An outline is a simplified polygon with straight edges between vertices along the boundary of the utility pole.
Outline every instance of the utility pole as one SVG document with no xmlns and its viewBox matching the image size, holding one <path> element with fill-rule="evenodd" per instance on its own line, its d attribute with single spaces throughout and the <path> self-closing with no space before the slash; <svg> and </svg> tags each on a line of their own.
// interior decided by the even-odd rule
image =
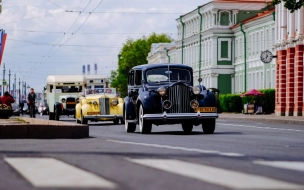
<svg viewBox="0 0 304 190">
<path fill-rule="evenodd" d="M 19 80 L 19 94 L 18 99 L 19 97 L 19 104 L 21 100 L 20 97 L 21 92 L 20 89 L 20 77 Z"/>
<path fill-rule="evenodd" d="M 9 68 L 9 89 L 8 87 L 9 90 L 8 90 L 10 94 L 10 90 L 11 85 L 10 81 L 11 73 Z"/>
<path fill-rule="evenodd" d="M 3 74 L 3 78 L 2 87 L 3 87 L 2 92 L 2 96 L 4 93 L 4 85 L 3 84 L 5 80 L 5 64 L 4 62 Z"/>
</svg>

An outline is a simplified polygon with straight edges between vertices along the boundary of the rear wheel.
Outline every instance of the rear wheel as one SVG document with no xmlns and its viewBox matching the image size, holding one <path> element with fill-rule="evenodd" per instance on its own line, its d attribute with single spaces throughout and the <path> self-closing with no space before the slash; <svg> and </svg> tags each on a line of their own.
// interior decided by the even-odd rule
<svg viewBox="0 0 304 190">
<path fill-rule="evenodd" d="M 139 114 L 138 113 L 139 119 L 138 117 L 139 121 L 139 128 L 141 133 L 143 134 L 147 134 L 151 133 L 152 127 L 152 123 L 149 122 L 144 120 L 143 118 L 144 114 L 144 110 L 142 105 L 140 105 Z"/>
<path fill-rule="evenodd" d="M 115 125 L 119 123 L 119 119 L 114 119 L 113 122 Z"/>
<path fill-rule="evenodd" d="M 55 120 L 55 114 L 53 112 L 49 112 L 49 120 Z"/>
<path fill-rule="evenodd" d="M 215 126 L 216 122 L 215 119 L 205 119 L 207 120 L 203 120 L 202 127 L 204 133 L 209 134 L 213 134 L 215 130 Z"/>
<path fill-rule="evenodd" d="M 136 124 L 135 123 L 131 123 L 127 122 L 127 112 L 125 108 L 124 115 L 124 119 L 125 129 L 127 133 L 134 133 L 136 129 Z"/>
<path fill-rule="evenodd" d="M 185 133 L 191 133 L 193 129 L 193 124 L 189 123 L 191 124 L 186 123 L 182 123 L 182 128 Z"/>
</svg>

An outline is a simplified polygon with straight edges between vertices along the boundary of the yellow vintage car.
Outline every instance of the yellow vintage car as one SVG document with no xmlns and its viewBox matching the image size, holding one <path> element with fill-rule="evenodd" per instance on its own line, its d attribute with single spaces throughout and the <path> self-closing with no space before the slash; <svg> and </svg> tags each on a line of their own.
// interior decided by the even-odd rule
<svg viewBox="0 0 304 190">
<path fill-rule="evenodd" d="M 76 106 L 76 115 L 75 115 L 77 123 L 86 124 L 90 121 L 113 121 L 115 125 L 120 122 L 124 125 L 123 114 L 123 106 L 124 100 L 117 95 L 115 88 L 100 88 L 98 89 L 89 89 L 85 90 L 85 97 L 80 97 L 78 102 Z"/>
</svg>

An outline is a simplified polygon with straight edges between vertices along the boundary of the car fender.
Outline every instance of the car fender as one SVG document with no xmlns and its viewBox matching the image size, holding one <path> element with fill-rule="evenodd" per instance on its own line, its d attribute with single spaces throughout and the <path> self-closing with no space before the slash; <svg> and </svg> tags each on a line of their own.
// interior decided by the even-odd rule
<svg viewBox="0 0 304 190">
<path fill-rule="evenodd" d="M 83 114 L 84 116 L 89 115 L 86 113 L 90 112 L 91 107 L 89 107 L 91 106 L 87 104 L 83 104 L 81 107 L 82 116 Z"/>
<path fill-rule="evenodd" d="M 79 102 L 78 104 L 76 104 L 75 110 L 76 114 L 75 112 L 75 118 L 80 118 L 81 117 L 80 112 L 81 110 L 81 106 Z"/>
<path fill-rule="evenodd" d="M 133 101 L 131 97 L 128 96 L 124 98 L 124 114 L 126 111 L 126 115 L 127 119 L 135 119 L 136 117 L 136 109 L 133 103 Z"/>
<path fill-rule="evenodd" d="M 207 90 L 205 90 L 201 93 L 204 97 L 205 98 L 198 100 L 200 108 L 201 107 L 216 107 L 216 102 L 215 95 L 211 92 Z"/>
<path fill-rule="evenodd" d="M 139 103 L 142 104 L 143 107 L 146 112 L 147 113 L 151 112 L 155 112 L 155 108 L 156 109 L 158 110 L 161 105 L 161 100 L 155 92 L 144 91 L 140 93 L 137 100 L 139 107 Z"/>
</svg>

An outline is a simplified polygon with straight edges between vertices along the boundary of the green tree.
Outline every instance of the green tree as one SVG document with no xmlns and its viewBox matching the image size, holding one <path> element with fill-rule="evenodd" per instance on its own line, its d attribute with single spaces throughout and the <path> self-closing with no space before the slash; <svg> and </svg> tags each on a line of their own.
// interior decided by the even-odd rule
<svg viewBox="0 0 304 190">
<path fill-rule="evenodd" d="M 123 97 L 127 96 L 127 87 L 128 73 L 131 68 L 135 66 L 143 64 L 147 64 L 147 58 L 148 54 L 150 51 L 152 43 L 168 43 L 172 41 L 172 37 L 171 39 L 167 34 L 159 34 L 153 33 L 149 36 L 144 36 L 140 38 L 135 40 L 130 38 L 126 40 L 126 41 L 120 51 L 117 71 L 112 71 L 111 74 L 110 78 L 111 86 L 117 88 L 121 95 Z"/>
<path fill-rule="evenodd" d="M 294 12 L 294 11 L 299 9 L 304 6 L 304 0 L 272 0 L 272 4 L 275 5 L 277 5 L 283 2 L 284 2 L 284 7 L 288 9 L 288 11 L 289 9 L 291 13 Z"/>
</svg>

